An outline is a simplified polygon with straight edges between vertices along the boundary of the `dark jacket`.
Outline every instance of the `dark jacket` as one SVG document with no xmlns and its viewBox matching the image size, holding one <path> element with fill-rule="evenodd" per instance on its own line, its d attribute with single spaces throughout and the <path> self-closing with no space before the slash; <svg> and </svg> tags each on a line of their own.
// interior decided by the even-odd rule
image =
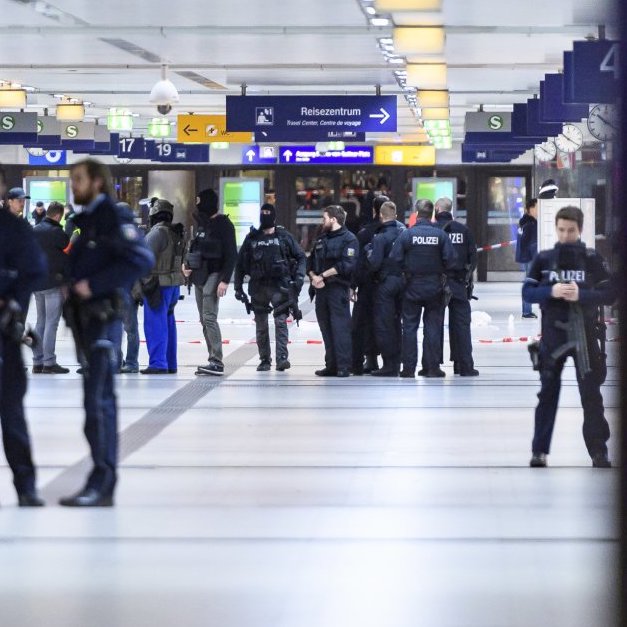
<svg viewBox="0 0 627 627">
<path fill-rule="evenodd" d="M 325 281 L 343 283 L 348 287 L 352 282 L 359 252 L 359 244 L 356 236 L 343 226 L 335 231 L 326 231 L 315 241 L 313 249 L 308 261 L 307 271 L 315 273 L 319 275 L 326 270 L 335 268 L 338 274 L 325 279 Z"/>
<path fill-rule="evenodd" d="M 137 228 L 129 219 L 125 212 L 116 206 L 111 198 L 102 194 L 75 217 L 75 224 L 81 231 L 70 252 L 70 277 L 75 282 L 84 279 L 88 280 L 94 299 L 111 297 L 121 289 L 130 290 L 135 281 L 150 272 L 155 262 L 154 257 Z"/>
<path fill-rule="evenodd" d="M 46 217 L 46 212 L 38 213 L 35 209 L 31 212 L 31 216 L 35 225 L 39 225 Z"/>
<path fill-rule="evenodd" d="M 443 276 L 455 266 L 456 260 L 456 254 L 449 238 L 441 228 L 424 218 L 419 218 L 414 226 L 402 232 L 395 242 L 389 257 L 400 265 L 407 279 L 406 297 L 410 300 L 421 301 L 428 301 L 440 297 L 443 289 Z"/>
<path fill-rule="evenodd" d="M 27 309 L 32 291 L 40 289 L 41 281 L 45 280 L 46 272 L 46 266 L 45 257 L 38 244 L 31 228 L 25 220 L 16 217 L 6 210 L 0 208 L 0 300 L 6 301 L 13 299 L 19 304 L 23 311 Z"/>
<path fill-rule="evenodd" d="M 592 249 L 587 249 L 582 242 L 575 244 L 556 244 L 553 249 L 540 252 L 533 260 L 522 291 L 523 299 L 527 302 L 540 304 L 542 312 L 542 342 L 552 347 L 556 347 L 565 343 L 567 339 L 566 331 L 556 328 L 555 321 L 568 322 L 571 304 L 563 299 L 555 299 L 551 295 L 553 285 L 559 282 L 576 282 L 579 288 L 579 304 L 582 308 L 586 324 L 586 333 L 591 335 L 598 305 L 611 305 L 617 297 L 616 283 L 611 281 L 602 257 Z"/>
<path fill-rule="evenodd" d="M 516 263 L 528 263 L 533 259 L 537 252 L 537 220 L 526 212 L 519 221 L 515 258 Z"/>
<path fill-rule="evenodd" d="M 402 272 L 400 264 L 396 261 L 390 259 L 390 255 L 393 245 L 396 240 L 405 229 L 403 224 L 395 220 L 391 220 L 381 224 L 372 242 L 372 245 L 368 247 L 368 256 L 367 258 L 370 269 L 375 275 L 376 281 L 382 281 L 388 276 L 392 275 L 397 276 L 401 276 Z"/>
<path fill-rule="evenodd" d="M 281 226 L 276 226 L 274 234 L 267 234 L 261 229 L 252 229 L 246 237 L 240 250 L 235 271 L 234 285 L 236 289 L 241 289 L 244 277 L 249 276 L 251 280 L 249 290 L 254 289 L 255 284 L 263 283 L 277 286 L 281 283 L 287 281 L 295 281 L 299 288 L 303 285 L 306 266 L 306 256 L 301 247 L 291 233 Z"/>
<path fill-rule="evenodd" d="M 477 246 L 473 235 L 467 226 L 455 220 L 450 212 L 443 212 L 436 214 L 436 222 L 448 235 L 456 254 L 456 260 L 453 266 L 447 273 L 450 278 L 462 281 L 466 281 L 472 276 L 477 264 Z"/>
<path fill-rule="evenodd" d="M 69 257 L 64 251 L 68 244 L 69 240 L 62 227 L 58 222 L 47 217 L 33 228 L 33 232 L 47 260 L 48 270 L 48 274 L 45 280 L 40 286 L 39 290 L 45 290 L 59 287 L 67 282 L 69 275 Z"/>
<path fill-rule="evenodd" d="M 378 220 L 375 222 L 370 222 L 360 229 L 357 234 L 357 238 L 359 245 L 359 253 L 356 264 L 353 281 L 354 287 L 358 287 L 371 282 L 371 272 L 367 258 L 367 246 L 372 243 L 374 237 L 381 225 Z"/>
<path fill-rule="evenodd" d="M 198 212 L 195 217 L 198 227 L 195 237 L 190 241 L 189 252 L 199 252 L 202 256 L 202 262 L 201 267 L 192 271 L 191 280 L 193 284 L 200 287 L 205 284 L 210 274 L 218 272 L 220 282 L 229 283 L 237 260 L 237 246 L 234 226 L 228 217 L 221 213 L 209 218 Z"/>
</svg>

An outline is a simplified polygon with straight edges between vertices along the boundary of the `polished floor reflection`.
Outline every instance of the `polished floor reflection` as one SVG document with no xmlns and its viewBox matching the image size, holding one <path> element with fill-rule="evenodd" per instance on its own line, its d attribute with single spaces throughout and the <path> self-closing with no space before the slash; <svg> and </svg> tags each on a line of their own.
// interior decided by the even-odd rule
<svg viewBox="0 0 627 627">
<path fill-rule="evenodd" d="M 194 366 L 206 358 L 190 298 L 178 306 L 180 373 L 160 377 L 118 376 L 122 439 L 120 481 L 115 510 L 74 511 L 56 507 L 56 497 L 81 485 L 88 450 L 82 436 L 80 375 L 31 375 L 27 404 L 41 487 L 51 506 L 35 511 L 17 509 L 6 465 L 0 466 L 0 624 L 12 627 L 198 626 L 245 627 L 524 627 L 535 625 L 598 627 L 613 625 L 614 565 L 617 548 L 613 509 L 618 470 L 592 470 L 581 436 L 581 409 L 572 367 L 567 367 L 549 469 L 533 471 L 527 467 L 538 376 L 531 370 L 524 341 L 501 341 L 537 335 L 538 321 L 521 321 L 518 285 L 489 283 L 478 288 L 477 314 L 474 345 L 479 379 L 459 379 L 447 365 L 444 380 L 317 379 L 312 372 L 323 363 L 320 337 L 312 311 L 291 334 L 291 371 L 258 373 L 253 323 L 229 295 L 221 312 L 228 376 L 223 379 L 194 379 Z M 616 343 L 610 343 L 610 373 L 603 391 L 612 427 L 617 421 Z M 59 363 L 75 364 L 68 331 L 60 330 Z"/>
</svg>

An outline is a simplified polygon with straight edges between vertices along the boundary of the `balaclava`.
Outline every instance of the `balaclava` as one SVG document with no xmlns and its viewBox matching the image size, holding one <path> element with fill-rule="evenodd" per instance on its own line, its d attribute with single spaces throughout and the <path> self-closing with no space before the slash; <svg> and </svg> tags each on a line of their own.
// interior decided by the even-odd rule
<svg viewBox="0 0 627 627">
<path fill-rule="evenodd" d="M 218 196 L 215 191 L 209 188 L 198 193 L 199 203 L 198 201 L 197 208 L 199 213 L 207 217 L 210 217 L 218 213 Z"/>
<path fill-rule="evenodd" d="M 276 211 L 274 205 L 266 203 L 261 207 L 260 220 L 260 229 L 262 230 L 274 228 L 276 223 Z M 270 213 L 262 213 L 267 210 Z"/>
</svg>

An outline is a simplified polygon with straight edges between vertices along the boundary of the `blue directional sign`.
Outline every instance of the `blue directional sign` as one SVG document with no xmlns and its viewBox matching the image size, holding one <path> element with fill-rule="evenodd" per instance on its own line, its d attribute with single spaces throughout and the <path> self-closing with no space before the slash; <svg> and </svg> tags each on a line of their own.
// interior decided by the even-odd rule
<svg viewBox="0 0 627 627">
<path fill-rule="evenodd" d="M 139 137 L 120 137 L 118 143 L 117 156 L 121 158 L 134 159 L 145 159 L 145 146 L 144 139 Z"/>
<path fill-rule="evenodd" d="M 319 153 L 314 145 L 306 146 L 281 146 L 279 150 L 279 163 L 284 164 L 334 164 L 338 165 L 343 164 L 372 164 L 374 161 L 374 148 L 371 146 L 346 146 L 344 150 L 333 150 L 323 153 Z"/>
<path fill-rule="evenodd" d="M 245 145 L 242 149 L 242 164 L 276 164 L 277 160 L 277 148 L 274 146 Z"/>
<path fill-rule="evenodd" d="M 515 103 L 513 108 L 512 117 L 512 134 L 514 138 L 514 142 L 519 140 L 522 142 L 530 142 L 531 145 L 545 141 L 550 133 L 540 132 L 540 128 L 533 128 L 529 125 L 528 114 L 527 115 L 528 104 Z M 561 127 L 557 132 L 561 132 Z"/>
<path fill-rule="evenodd" d="M 547 137 L 559 135 L 562 131 L 562 123 L 545 123 L 541 122 L 541 101 L 538 99 L 529 99 L 527 102 L 527 133 L 533 136 L 546 135 Z"/>
<path fill-rule="evenodd" d="M 541 106 L 540 113 L 541 121 L 554 123 L 559 122 L 579 122 L 588 116 L 589 109 L 586 104 L 568 104 L 564 102 L 564 93 L 565 87 L 563 74 L 547 74 L 544 81 L 540 83 Z"/>
<path fill-rule="evenodd" d="M 610 104 L 616 102 L 619 86 L 619 68 L 620 46 L 619 41 L 603 40 L 597 41 L 579 41 L 574 43 L 572 66 L 572 94 L 574 102 L 585 103 L 603 103 Z"/>
<path fill-rule="evenodd" d="M 41 166 L 42 165 L 46 166 L 67 165 L 67 152 L 64 150 L 51 150 L 42 155 L 33 155 L 29 153 L 28 160 L 29 158 L 29 165 Z"/>
<path fill-rule="evenodd" d="M 270 142 L 304 142 L 310 141 L 319 142 L 332 141 L 361 142 L 365 142 L 365 133 L 352 131 L 330 131 L 322 129 L 304 127 L 297 130 L 267 128 L 255 132 L 255 141 L 259 143 Z"/>
<path fill-rule="evenodd" d="M 146 139 L 144 141 L 144 154 L 143 159 L 153 159 L 155 154 L 155 150 L 156 140 Z"/>
<path fill-rule="evenodd" d="M 302 129 L 330 131 L 381 132 L 392 132 L 397 130 L 397 105 L 396 96 L 226 96 L 227 131 L 253 131 L 257 134 L 261 131 L 270 129 L 298 131 Z"/>
<path fill-rule="evenodd" d="M 190 163 L 200 162 L 205 163 L 209 161 L 209 145 L 192 144 L 172 143 L 164 142 L 164 143 L 155 143 L 151 160 L 161 162 Z"/>
</svg>

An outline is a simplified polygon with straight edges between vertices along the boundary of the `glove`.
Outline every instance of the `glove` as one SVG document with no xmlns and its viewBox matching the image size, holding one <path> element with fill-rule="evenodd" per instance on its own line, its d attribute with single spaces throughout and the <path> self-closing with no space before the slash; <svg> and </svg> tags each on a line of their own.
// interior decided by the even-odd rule
<svg viewBox="0 0 627 627">
<path fill-rule="evenodd" d="M 245 302 L 245 295 L 241 286 L 235 289 L 235 294 L 234 292 L 235 299 L 241 302 Z"/>
</svg>

